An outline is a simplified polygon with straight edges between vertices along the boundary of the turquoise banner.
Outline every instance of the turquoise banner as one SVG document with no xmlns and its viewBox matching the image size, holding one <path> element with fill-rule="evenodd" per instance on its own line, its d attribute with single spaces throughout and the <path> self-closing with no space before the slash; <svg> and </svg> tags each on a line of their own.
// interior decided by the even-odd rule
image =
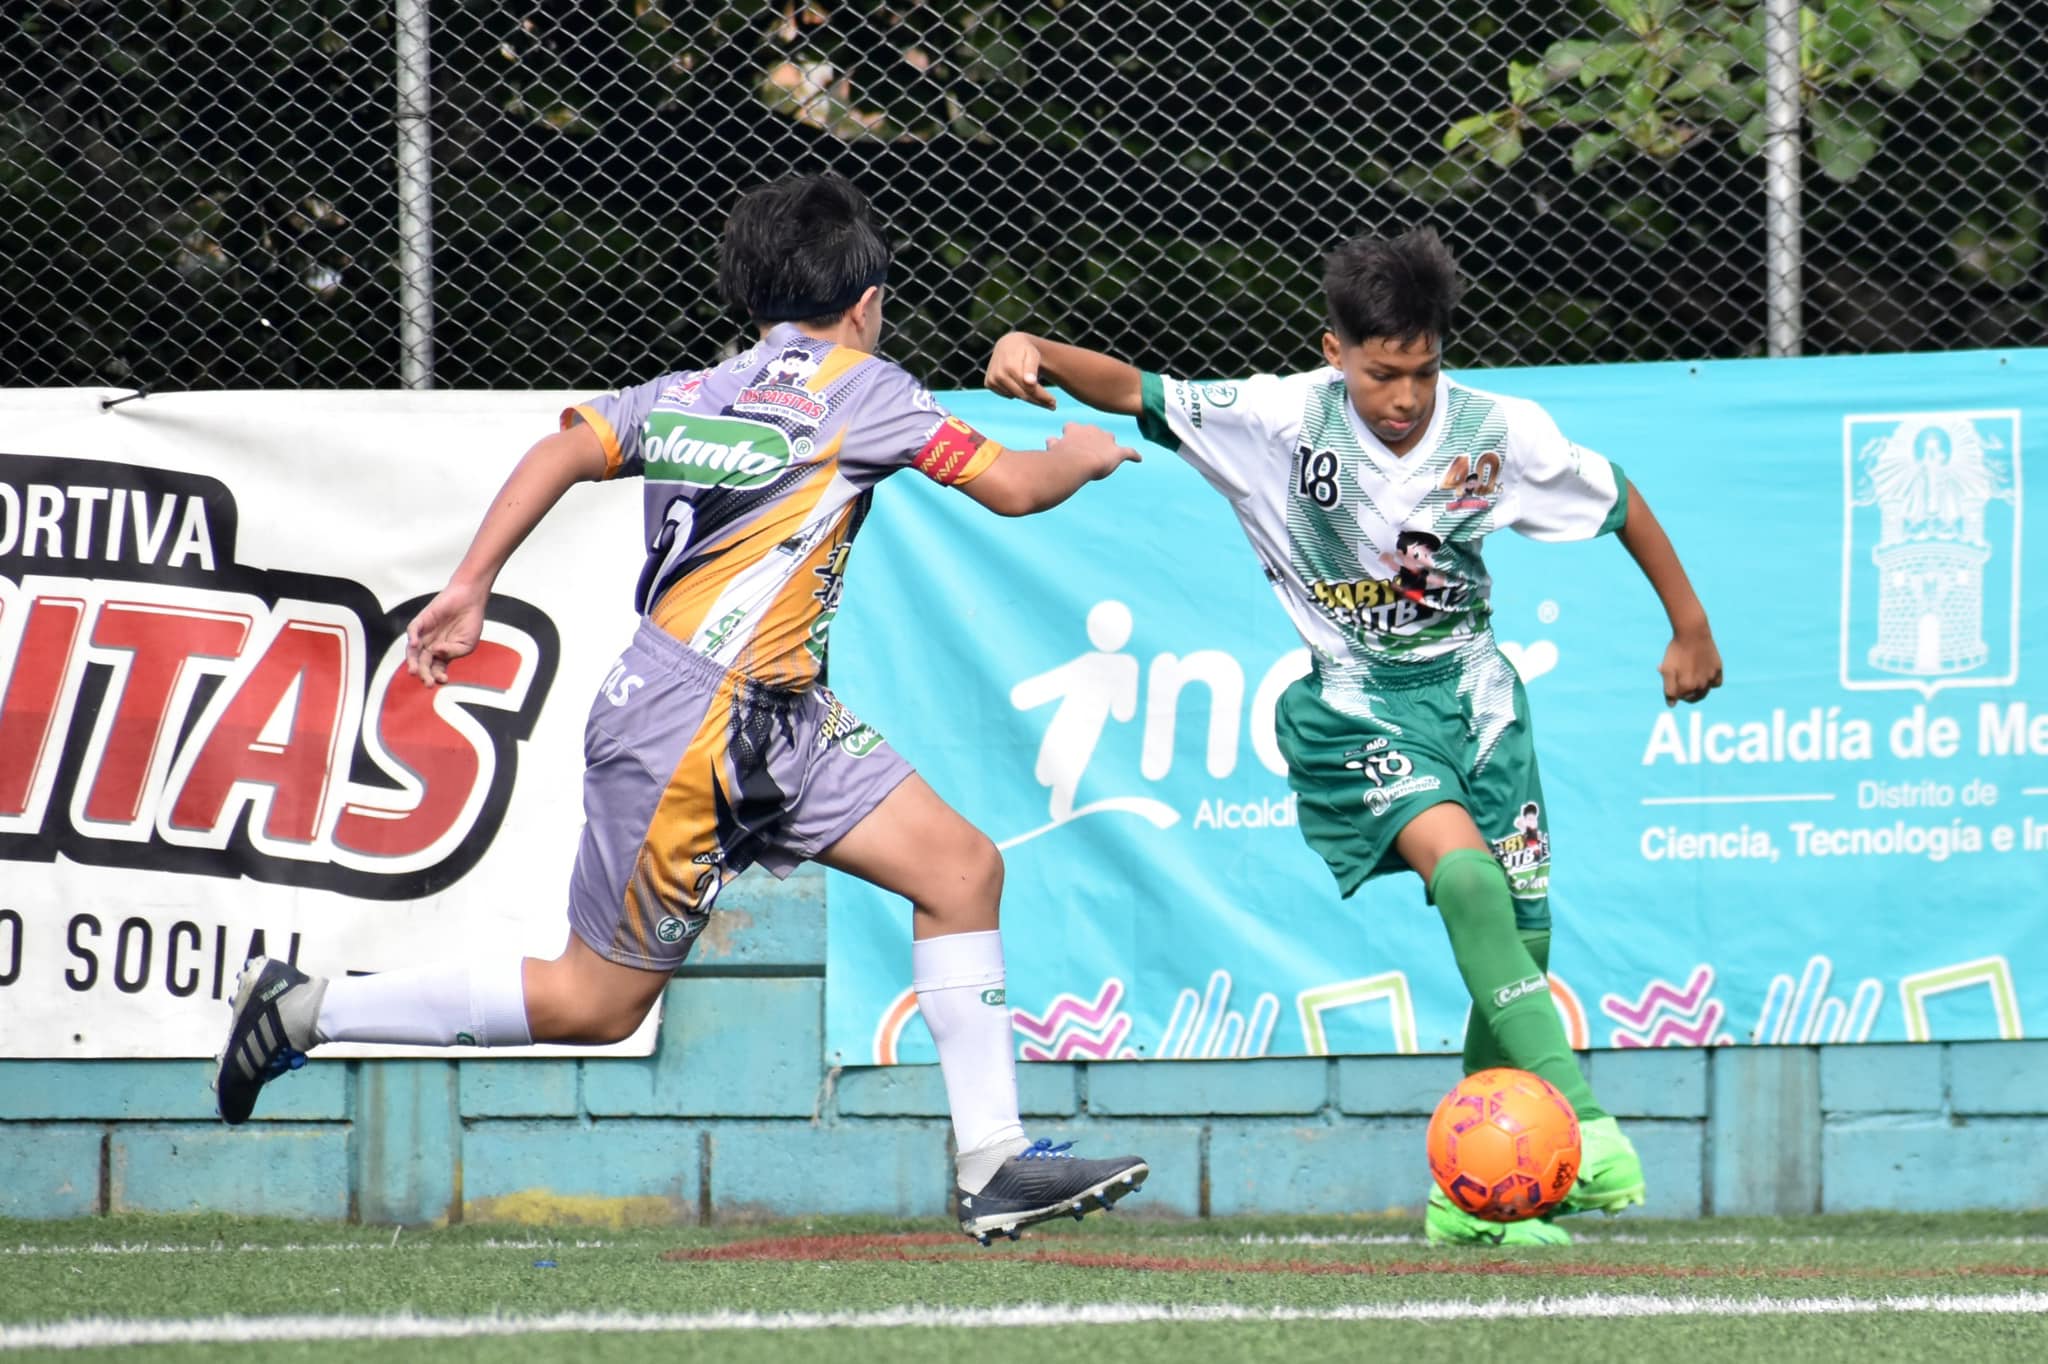
<svg viewBox="0 0 2048 1364">
<path fill-rule="evenodd" d="M 1570 437 L 1622 464 L 1670 532 L 1711 614 L 1728 680 L 1704 705 L 1666 709 L 1656 669 L 1669 635 L 1656 597 L 1617 541 L 1550 546 L 1501 532 L 1488 539 L 1497 637 L 1528 683 L 1550 813 L 1555 1000 L 1578 1047 L 2018 1038 L 2048 1028 L 2048 623 L 2024 601 L 2048 602 L 2048 549 L 2025 542 L 2025 434 L 2048 429 L 2048 351 L 1500 371 L 1460 375 L 1465 383 L 1541 401 Z M 1307 659 L 1225 502 L 1171 452 L 1145 445 L 1146 459 L 1044 516 L 1009 522 L 917 479 L 892 479 L 860 541 L 832 644 L 834 689 L 1005 851 L 1009 999 L 1023 1059 L 1249 1056 L 1457 1050 L 1467 1004 L 1439 921 L 1412 875 L 1380 878 L 1347 902 L 1300 837 L 1273 732 L 1274 700 Z M 829 882 L 828 1047 L 846 1065 L 934 1059 L 909 991 L 909 906 L 837 874 Z M 956 414 L 1009 445 L 1038 445 L 1084 408 L 1053 414 L 970 392 L 943 397 Z"/>
</svg>

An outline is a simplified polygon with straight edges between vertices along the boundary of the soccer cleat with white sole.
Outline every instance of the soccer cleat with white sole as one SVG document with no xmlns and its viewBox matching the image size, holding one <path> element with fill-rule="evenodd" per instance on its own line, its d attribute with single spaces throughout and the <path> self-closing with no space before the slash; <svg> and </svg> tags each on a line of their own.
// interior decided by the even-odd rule
<svg viewBox="0 0 2048 1364">
<path fill-rule="evenodd" d="M 317 1038 L 316 1023 L 327 980 L 306 975 L 287 963 L 256 956 L 248 961 L 237 979 L 228 1037 L 219 1055 L 213 1085 L 221 1118 L 231 1125 L 248 1120 L 261 1087 L 270 1080 L 302 1067 Z"/>
<path fill-rule="evenodd" d="M 998 1233 L 1016 1240 L 1022 1227 L 1065 1215 L 1079 1219 L 1091 1210 L 1110 1211 L 1115 1201 L 1137 1190 L 1149 1173 L 1148 1165 L 1138 1156 L 1086 1160 L 1070 1154 L 1071 1143 L 1056 1145 L 1042 1138 L 1002 1163 L 980 1191 L 972 1193 L 956 1186 L 954 1202 L 962 1231 L 986 1247 Z"/>
</svg>

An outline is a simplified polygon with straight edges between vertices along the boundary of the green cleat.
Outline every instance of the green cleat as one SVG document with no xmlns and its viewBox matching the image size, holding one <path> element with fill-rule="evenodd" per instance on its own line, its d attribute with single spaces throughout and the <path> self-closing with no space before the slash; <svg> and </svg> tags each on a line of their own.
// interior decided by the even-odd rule
<svg viewBox="0 0 2048 1364">
<path fill-rule="evenodd" d="M 1620 1130 L 1614 1117 L 1581 1123 L 1582 1162 L 1577 1181 L 1554 1214 L 1559 1216 L 1598 1211 L 1612 1215 L 1629 1206 L 1645 1203 L 1646 1187 L 1641 1161 L 1631 1142 Z"/>
<path fill-rule="evenodd" d="M 1505 1223 L 1492 1222 L 1479 1218 L 1456 1207 L 1438 1187 L 1432 1186 L 1428 1197 L 1425 1224 L 1427 1242 L 1436 1245 L 1504 1246 L 1567 1245 L 1571 1240 L 1569 1233 L 1544 1218 Z"/>
</svg>

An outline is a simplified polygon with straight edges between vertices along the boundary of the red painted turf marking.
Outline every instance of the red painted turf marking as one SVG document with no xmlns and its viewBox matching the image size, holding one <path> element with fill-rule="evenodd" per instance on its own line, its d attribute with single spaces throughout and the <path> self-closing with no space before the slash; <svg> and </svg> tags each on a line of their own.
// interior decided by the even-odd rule
<svg viewBox="0 0 2048 1364">
<path fill-rule="evenodd" d="M 1388 1277 L 1456 1274 L 1540 1278 L 1696 1279 L 1765 1277 L 1795 1279 L 1834 1277 L 1933 1279 L 1948 1277 L 2048 1278 L 2048 1266 L 1986 1264 L 1892 1270 L 1826 1269 L 1808 1266 L 1680 1266 L 1600 1262 L 1445 1258 L 1374 1263 L 1321 1260 L 1253 1260 L 1035 1248 L 1003 1252 L 1003 1259 L 1076 1268 L 1143 1272 Z M 773 1237 L 665 1252 L 661 1259 L 673 1262 L 730 1261 L 808 1262 L 879 1261 L 924 1262 L 969 1258 L 965 1238 L 946 1233 L 872 1234 Z"/>
</svg>

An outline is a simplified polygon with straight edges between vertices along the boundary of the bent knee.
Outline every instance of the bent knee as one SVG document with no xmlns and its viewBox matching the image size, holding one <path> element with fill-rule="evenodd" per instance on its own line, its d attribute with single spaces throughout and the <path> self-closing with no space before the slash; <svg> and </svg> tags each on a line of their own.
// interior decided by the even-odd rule
<svg viewBox="0 0 2048 1364">
<path fill-rule="evenodd" d="M 1440 859 L 1429 880 L 1428 887 L 1430 899 L 1445 917 L 1491 915 L 1497 912 L 1513 913 L 1511 889 L 1504 870 L 1491 855 L 1475 849 L 1456 849 Z"/>
<path fill-rule="evenodd" d="M 993 842 L 977 830 L 968 829 L 961 837 L 949 840 L 944 848 L 934 848 L 925 884 L 913 897 L 919 912 L 957 932 L 995 926 L 1005 877 L 1004 857 Z"/>
<path fill-rule="evenodd" d="M 986 835 L 976 831 L 967 851 L 965 879 L 986 899 L 999 901 L 1006 874 L 1005 861 L 999 848 Z"/>
<path fill-rule="evenodd" d="M 632 1036 L 646 1016 L 648 1009 L 627 1007 L 615 1001 L 592 999 L 572 1002 L 538 1011 L 529 1008 L 530 1025 L 535 1042 L 583 1045 L 607 1045 L 621 1042 Z"/>
<path fill-rule="evenodd" d="M 530 1031 L 534 1042 L 585 1045 L 608 1045 L 624 1041 L 638 1029 L 658 997 L 667 978 L 661 977 L 639 989 L 619 988 L 624 983 L 642 987 L 639 971 L 624 980 L 591 979 L 574 968 L 580 964 L 568 957 L 538 964 L 538 969 L 528 972 L 526 1004 Z"/>
</svg>

